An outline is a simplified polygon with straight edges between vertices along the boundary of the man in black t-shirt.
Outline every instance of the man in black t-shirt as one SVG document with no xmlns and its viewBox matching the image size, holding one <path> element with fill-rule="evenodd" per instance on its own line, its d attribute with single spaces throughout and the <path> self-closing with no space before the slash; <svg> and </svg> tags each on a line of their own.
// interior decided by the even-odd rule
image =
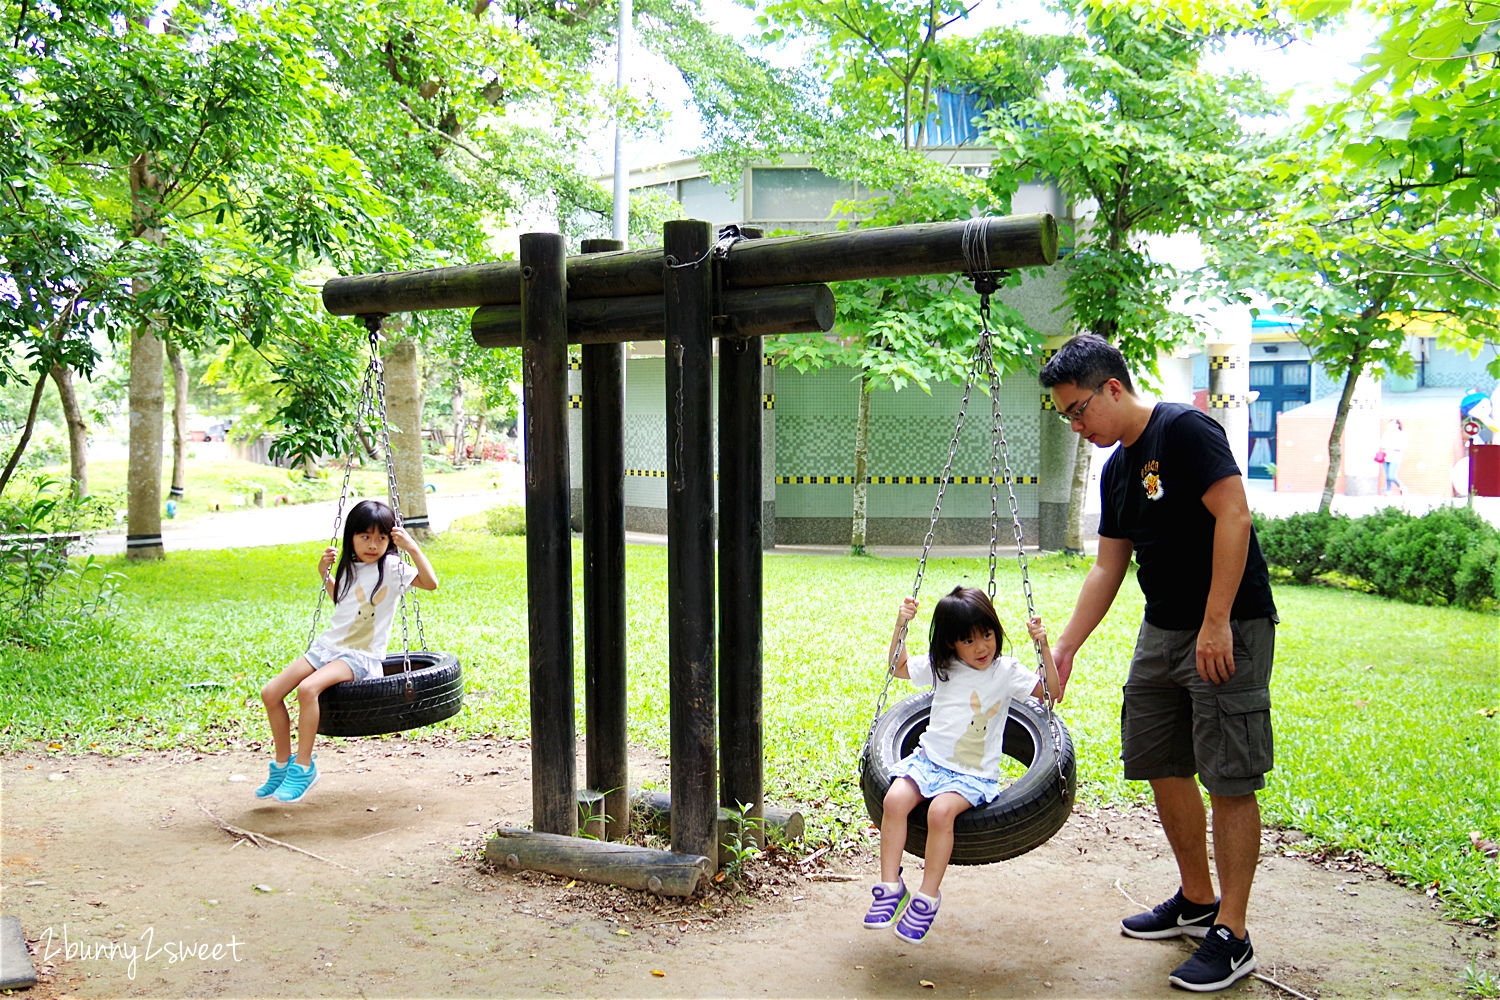
<svg viewBox="0 0 1500 1000">
<path fill-rule="evenodd" d="M 1076 653 L 1110 608 L 1134 555 L 1146 607 L 1124 691 L 1122 714 L 1122 757 L 1126 779 L 1150 781 L 1159 816 L 1179 867 L 1180 887 L 1170 900 L 1122 922 L 1122 933 L 1149 940 L 1187 935 L 1204 939 L 1196 954 L 1168 977 L 1173 985 L 1196 991 L 1220 990 L 1253 971 L 1257 964 L 1245 924 L 1249 893 L 1259 855 L 1260 819 L 1257 795 L 1273 762 L 1269 691 L 1276 611 L 1240 473 L 1222 428 L 1202 411 L 1181 404 L 1151 403 L 1136 396 L 1121 352 L 1101 338 L 1087 333 L 1068 340 L 1040 372 L 1061 417 L 1097 448 L 1119 446 L 1102 471 L 1099 555 L 1052 649 L 1065 691 Z M 1208 860 L 1206 822 L 1198 781 L 1209 791 L 1213 811 L 1214 855 L 1222 898 L 1216 898 Z"/>
</svg>

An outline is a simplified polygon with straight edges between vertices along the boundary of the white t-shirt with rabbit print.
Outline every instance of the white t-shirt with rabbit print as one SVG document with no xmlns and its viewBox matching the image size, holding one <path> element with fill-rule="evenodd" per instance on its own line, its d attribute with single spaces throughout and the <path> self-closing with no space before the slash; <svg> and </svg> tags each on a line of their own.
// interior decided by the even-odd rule
<svg viewBox="0 0 1500 1000">
<path fill-rule="evenodd" d="M 393 555 L 384 558 L 384 573 L 378 588 L 376 583 L 379 572 L 377 563 L 355 563 L 353 567 L 353 584 L 334 607 L 329 627 L 316 641 L 323 645 L 338 650 L 362 652 L 379 659 L 386 655 L 392 624 L 401 594 L 417 576 L 417 569 Z"/>
<path fill-rule="evenodd" d="M 929 723 L 919 741 L 929 759 L 952 770 L 997 781 L 1007 718 L 1011 701 L 1027 698 L 1036 686 L 1038 674 L 1022 666 L 1014 656 L 1000 656 L 985 670 L 976 670 L 956 659 L 950 662 L 947 681 L 935 681 L 928 655 L 911 655 L 906 663 L 911 681 L 918 686 L 935 686 Z"/>
</svg>

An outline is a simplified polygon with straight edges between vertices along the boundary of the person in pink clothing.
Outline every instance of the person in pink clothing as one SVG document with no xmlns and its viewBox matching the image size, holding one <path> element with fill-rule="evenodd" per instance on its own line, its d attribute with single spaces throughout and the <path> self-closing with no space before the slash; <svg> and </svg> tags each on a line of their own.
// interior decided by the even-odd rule
<svg viewBox="0 0 1500 1000">
<path fill-rule="evenodd" d="M 1389 494 L 1394 490 L 1397 494 L 1404 494 L 1404 486 L 1399 477 L 1399 469 L 1404 453 L 1408 446 L 1408 435 L 1400 419 L 1395 419 L 1383 435 L 1380 448 L 1385 492 Z"/>
</svg>

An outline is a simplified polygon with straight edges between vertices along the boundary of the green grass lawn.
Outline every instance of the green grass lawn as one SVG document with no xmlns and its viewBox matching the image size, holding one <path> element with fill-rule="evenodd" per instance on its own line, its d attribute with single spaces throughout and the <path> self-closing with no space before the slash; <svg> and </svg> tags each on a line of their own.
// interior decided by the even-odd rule
<svg viewBox="0 0 1500 1000">
<path fill-rule="evenodd" d="M 1436 888 L 1454 917 L 1494 920 L 1500 909 L 1498 866 L 1471 849 L 1470 830 L 1500 841 L 1500 694 L 1496 687 L 1496 615 L 1419 606 L 1325 588 L 1281 585 L 1276 592 L 1283 619 L 1273 686 L 1278 763 L 1261 798 L 1267 824 L 1304 830 L 1311 846 L 1358 850 L 1416 886 Z M 105 641 L 40 652 L 0 646 L 0 681 L 8 691 L 0 712 L 0 750 L 49 747 L 57 754 L 239 745 L 267 737 L 257 690 L 265 678 L 300 651 L 308 636 L 315 599 L 317 544 L 181 554 L 155 564 L 108 563 L 124 575 L 121 626 Z M 779 803 L 802 805 L 819 839 L 865 822 L 858 789 L 859 754 L 883 679 L 884 655 L 896 603 L 912 587 L 913 560 L 768 554 L 765 564 L 765 737 L 768 796 Z M 461 734 L 526 734 L 528 730 L 524 540 L 453 531 L 427 545 L 444 587 L 421 604 L 431 646 L 457 653 L 466 665 L 467 707 L 446 726 Z M 1140 612 L 1139 590 L 1128 581 L 1110 615 L 1081 652 L 1062 712 L 1079 750 L 1080 799 L 1097 802 L 1145 801 L 1146 787 L 1119 778 L 1119 698 Z M 667 751 L 665 548 L 629 548 L 630 735 L 640 746 Z M 1081 584 L 1086 565 L 1051 557 L 1031 562 L 1038 610 L 1056 633 Z M 984 560 L 938 560 L 928 562 L 923 605 L 957 583 L 983 584 Z M 1019 634 L 1025 606 L 1014 562 L 1002 565 L 998 593 L 1002 620 Z M 581 601 L 581 559 L 574 549 L 575 591 Z M 583 629 L 575 614 L 575 647 L 581 665 Z"/>
</svg>

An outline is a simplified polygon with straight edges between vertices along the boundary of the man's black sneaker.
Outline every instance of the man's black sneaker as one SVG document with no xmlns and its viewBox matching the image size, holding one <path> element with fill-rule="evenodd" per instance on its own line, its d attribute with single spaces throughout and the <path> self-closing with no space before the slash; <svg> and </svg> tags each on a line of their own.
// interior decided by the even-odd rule
<svg viewBox="0 0 1500 1000">
<path fill-rule="evenodd" d="M 1122 933 L 1128 936 L 1146 939 L 1160 939 L 1181 936 L 1204 937 L 1215 921 L 1219 911 L 1219 900 L 1209 904 L 1197 904 L 1186 900 L 1179 889 L 1172 898 L 1157 906 L 1153 910 L 1127 918 L 1121 924 Z"/>
<path fill-rule="evenodd" d="M 1248 934 L 1243 939 L 1236 938 L 1226 926 L 1216 924 L 1210 930 L 1191 959 L 1180 965 L 1169 977 L 1169 983 L 1191 991 L 1205 992 L 1223 989 L 1252 972 L 1258 966 Z"/>
</svg>

